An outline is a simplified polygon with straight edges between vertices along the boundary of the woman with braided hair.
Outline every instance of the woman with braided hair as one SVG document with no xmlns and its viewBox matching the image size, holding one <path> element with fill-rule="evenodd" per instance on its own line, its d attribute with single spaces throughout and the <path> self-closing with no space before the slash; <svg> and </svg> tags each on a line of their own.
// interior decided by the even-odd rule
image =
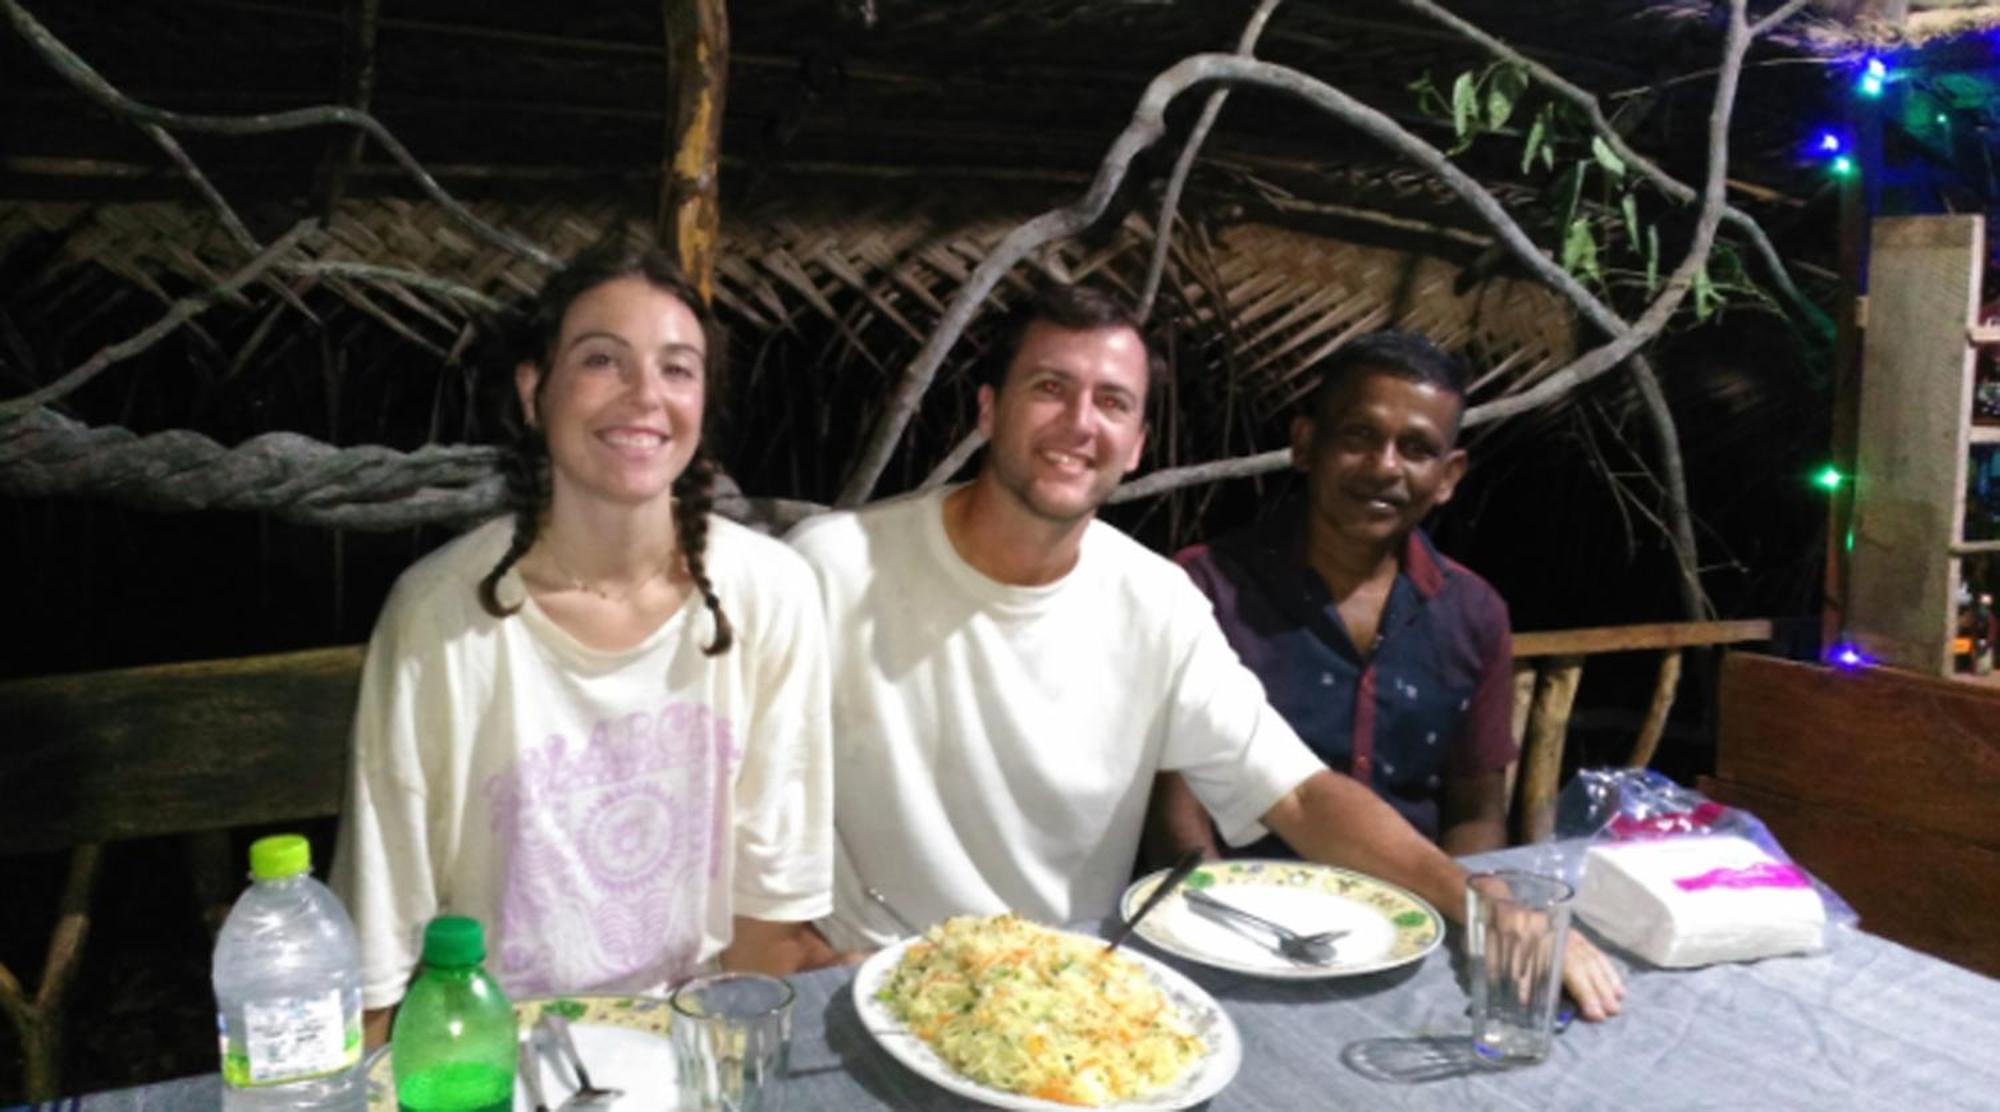
<svg viewBox="0 0 2000 1112">
<path fill-rule="evenodd" d="M 512 993 L 660 990 L 712 965 L 785 973 L 832 957 L 807 922 L 830 912 L 831 854 L 828 683 L 817 589 L 805 563 L 787 547 L 710 513 L 716 468 L 705 446 L 724 364 L 714 319 L 671 262 L 655 250 L 603 248 L 586 252 L 549 280 L 528 314 L 515 380 L 522 429 L 506 454 L 512 515 L 477 528 L 412 566 L 394 587 L 369 646 L 355 731 L 354 764 L 334 876 L 362 935 L 365 1002 L 377 1033 L 414 967 L 423 923 L 443 911 L 476 916 L 494 939 L 488 964 Z"/>
</svg>

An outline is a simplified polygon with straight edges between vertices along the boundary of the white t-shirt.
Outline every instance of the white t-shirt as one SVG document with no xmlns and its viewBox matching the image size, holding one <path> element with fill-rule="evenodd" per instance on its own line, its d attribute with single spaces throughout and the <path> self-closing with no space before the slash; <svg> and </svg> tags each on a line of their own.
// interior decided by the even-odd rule
<svg viewBox="0 0 2000 1112">
<path fill-rule="evenodd" d="M 511 519 L 490 522 L 426 557 L 400 577 L 378 622 L 364 665 L 347 810 L 342 821 L 333 879 L 360 931 L 365 1006 L 380 1008 L 400 1000 L 431 916 L 449 912 L 479 918 L 489 937 L 486 965 L 511 994 L 658 990 L 715 958 L 731 939 L 733 916 L 801 922 L 831 909 L 831 796 L 824 629 L 812 576 L 787 547 L 726 520 L 711 518 L 706 565 L 736 636 L 731 650 L 705 657 L 714 623 L 698 592 L 641 645 L 616 653 L 588 648 L 548 619 L 511 569 L 498 585 L 501 602 L 521 608 L 509 618 L 493 618 L 478 604 L 477 587 L 510 543 Z"/>
<path fill-rule="evenodd" d="M 987 578 L 959 557 L 943 527 L 942 490 L 807 520 L 788 537 L 813 567 L 825 597 L 833 656 L 836 824 L 835 913 L 822 927 L 837 947 L 887 944 L 902 932 L 862 891 L 872 885 L 919 928 L 953 914 L 1012 911 L 1057 924 L 1110 913 L 1130 876 L 1156 771 L 1180 770 L 1233 843 L 1262 835 L 1261 815 L 1322 765 L 1268 705 L 1258 680 L 1242 666 L 1213 619 L 1211 606 L 1179 568 L 1108 525 L 1090 523 L 1075 567 L 1057 583 L 1037 587 L 1012 587 Z"/>
</svg>

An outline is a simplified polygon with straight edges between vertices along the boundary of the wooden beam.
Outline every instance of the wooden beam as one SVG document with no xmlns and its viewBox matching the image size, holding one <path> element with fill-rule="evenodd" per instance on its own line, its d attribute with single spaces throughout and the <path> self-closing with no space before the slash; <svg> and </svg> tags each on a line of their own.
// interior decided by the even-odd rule
<svg viewBox="0 0 2000 1112">
<path fill-rule="evenodd" d="M 362 656 L 361 646 L 43 678 L 0 683 L 0 717 L 9 734 L 0 758 L 0 856 L 65 849 L 84 843 L 320 817 L 339 812 Z"/>
<path fill-rule="evenodd" d="M 719 164 L 729 56 L 729 34 L 725 0 L 666 0 L 666 22 L 673 96 L 673 108 L 658 225 L 661 234 L 669 237 L 682 268 L 705 301 L 712 298 L 715 266 L 720 247 Z"/>
<path fill-rule="evenodd" d="M 1519 633 L 1513 637 L 1513 655 L 1516 660 L 1533 657 L 1583 655 L 1608 652 L 1670 649 L 1767 641 L 1772 638 L 1772 622 L 1766 618 L 1745 620 L 1649 624 Z"/>
</svg>

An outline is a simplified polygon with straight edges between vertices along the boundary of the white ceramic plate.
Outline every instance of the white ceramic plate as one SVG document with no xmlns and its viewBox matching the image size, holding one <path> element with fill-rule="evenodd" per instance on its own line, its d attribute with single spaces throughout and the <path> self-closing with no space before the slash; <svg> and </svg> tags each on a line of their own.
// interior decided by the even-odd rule
<svg viewBox="0 0 2000 1112">
<path fill-rule="evenodd" d="M 555 1009 L 571 1019 L 571 1033 L 596 1085 L 625 1090 L 619 1099 L 592 1108 L 624 1112 L 654 1112 L 675 1106 L 677 1073 L 675 1053 L 668 1037 L 672 1014 L 666 1000 L 624 996 L 575 996 L 517 1001 L 514 1008 L 521 1031 L 529 1030 L 544 1010 Z M 379 1051 L 368 1067 L 368 1112 L 396 1112 L 389 1055 Z M 558 1071 L 549 1051 L 540 1056 L 542 1087 L 553 1107 L 572 1091 L 574 1081 L 565 1070 Z M 517 1079 L 514 1106 L 515 1112 L 532 1112 L 525 1088 Z"/>
<path fill-rule="evenodd" d="M 1119 1112 L 1160 1112 L 1186 1108 L 1214 1097 L 1235 1075 L 1243 1058 L 1240 1037 L 1232 1021 L 1212 997 L 1181 974 L 1153 958 L 1126 947 L 1119 952 L 1139 964 L 1208 1045 L 1208 1055 L 1192 1064 L 1177 1084 L 1142 1101 L 1100 1106 Z M 892 973 L 907 948 L 919 939 L 911 937 L 877 952 L 860 967 L 853 988 L 854 1003 L 868 1033 L 888 1052 L 919 1075 L 956 1094 L 997 1108 L 1073 1112 L 1078 1106 L 1047 1101 L 987 1086 L 960 1075 L 909 1029 L 876 994 Z"/>
<path fill-rule="evenodd" d="M 1428 903 L 1403 888 L 1353 871 L 1304 862 L 1242 859 L 1210 863 L 1193 872 L 1185 886 L 1200 889 L 1235 906 L 1305 934 L 1338 929 L 1350 932 L 1335 943 L 1335 959 L 1321 965 L 1302 965 L 1283 958 L 1254 939 L 1195 913 L 1178 890 L 1140 922 L 1136 933 L 1148 943 L 1178 957 L 1252 976 L 1285 980 L 1316 980 L 1378 972 L 1419 960 L 1439 945 L 1445 935 L 1441 918 Z M 1120 913 L 1127 920 L 1164 879 L 1164 870 L 1133 883 L 1121 901 Z"/>
</svg>

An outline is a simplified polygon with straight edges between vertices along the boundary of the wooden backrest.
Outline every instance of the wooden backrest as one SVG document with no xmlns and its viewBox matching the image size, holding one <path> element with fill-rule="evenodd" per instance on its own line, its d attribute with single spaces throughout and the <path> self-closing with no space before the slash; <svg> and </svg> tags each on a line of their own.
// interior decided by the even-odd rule
<svg viewBox="0 0 2000 1112">
<path fill-rule="evenodd" d="M 1882 668 L 1850 671 L 1732 652 L 1722 670 L 1716 776 L 1701 781 L 1708 795 L 1758 814 L 1794 858 L 1842 895 L 1870 931 L 1992 975 L 2000 975 L 2000 933 L 1991 929 L 2000 912 L 2000 688 Z"/>
<path fill-rule="evenodd" d="M 48 851 L 99 841 L 217 829 L 334 815 L 339 809 L 363 650 L 355 646 L 262 656 L 0 682 L 0 855 Z"/>
</svg>

